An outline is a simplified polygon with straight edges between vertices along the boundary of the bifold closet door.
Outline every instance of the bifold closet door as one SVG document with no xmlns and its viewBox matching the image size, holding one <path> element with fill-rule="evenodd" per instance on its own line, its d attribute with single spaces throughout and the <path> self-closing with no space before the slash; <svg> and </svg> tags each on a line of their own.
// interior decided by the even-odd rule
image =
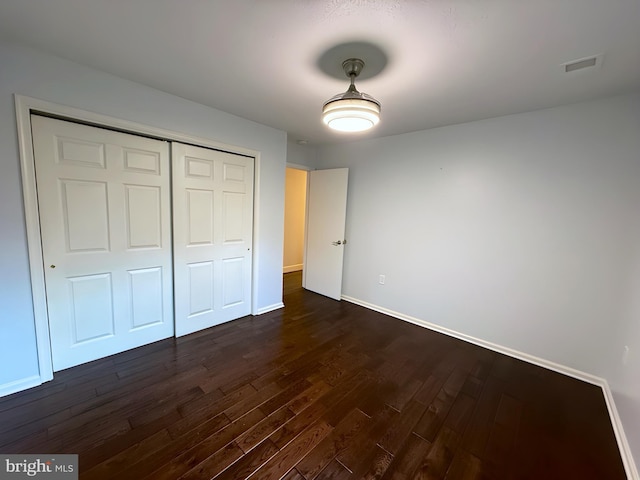
<svg viewBox="0 0 640 480">
<path fill-rule="evenodd" d="M 254 158 L 173 142 L 172 146 L 173 182 L 174 276 L 176 336 L 184 335 L 250 314 L 251 310 L 252 243 Z"/>
<path fill-rule="evenodd" d="M 31 117 L 50 334 L 54 370 L 59 370 L 169 337 L 174 335 L 172 282 L 170 170 L 168 142 L 151 139 L 34 115 Z"/>
</svg>

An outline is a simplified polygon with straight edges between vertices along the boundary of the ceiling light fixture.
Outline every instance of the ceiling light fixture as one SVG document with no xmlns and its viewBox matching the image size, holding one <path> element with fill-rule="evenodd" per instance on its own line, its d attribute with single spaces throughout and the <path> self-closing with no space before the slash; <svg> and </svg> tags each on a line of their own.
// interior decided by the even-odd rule
<svg viewBox="0 0 640 480">
<path fill-rule="evenodd" d="M 359 92 L 355 86 L 355 79 L 360 73 L 364 67 L 364 62 L 360 59 L 352 58 L 344 61 L 342 65 L 345 74 L 349 77 L 351 82 L 348 90 L 329 99 L 323 106 L 323 122 L 332 129 L 345 132 L 358 132 L 368 130 L 379 123 L 381 106 L 377 100 L 368 94 Z"/>
</svg>

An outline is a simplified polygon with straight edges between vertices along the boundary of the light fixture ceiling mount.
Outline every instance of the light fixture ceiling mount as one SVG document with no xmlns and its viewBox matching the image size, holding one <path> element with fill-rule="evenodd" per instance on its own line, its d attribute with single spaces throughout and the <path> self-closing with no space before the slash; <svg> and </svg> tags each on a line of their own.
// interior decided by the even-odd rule
<svg viewBox="0 0 640 480">
<path fill-rule="evenodd" d="M 342 63 L 342 67 L 345 73 L 350 79 L 350 86 L 346 92 L 336 95 L 323 104 L 323 122 L 332 129 L 345 132 L 358 132 L 368 130 L 379 123 L 381 106 L 377 100 L 368 94 L 359 92 L 355 85 L 355 80 L 361 72 L 365 64 L 360 58 L 349 58 Z"/>
</svg>

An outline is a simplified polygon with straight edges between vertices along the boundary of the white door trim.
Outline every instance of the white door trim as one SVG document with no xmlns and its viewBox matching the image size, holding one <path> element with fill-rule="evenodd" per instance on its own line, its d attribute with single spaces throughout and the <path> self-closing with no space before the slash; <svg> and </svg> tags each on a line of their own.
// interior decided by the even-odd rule
<svg viewBox="0 0 640 480">
<path fill-rule="evenodd" d="M 15 103 L 22 181 L 32 294 L 39 368 L 39 381 L 30 377 L 29 387 L 34 386 L 53 379 L 53 367 L 52 363 L 44 276 L 43 257 L 41 246 L 41 235 L 38 210 L 35 170 L 30 120 L 30 115 L 38 112 L 94 125 L 157 138 L 208 147 L 255 158 L 254 171 L 254 202 L 253 235 L 252 315 L 258 315 L 257 300 L 258 258 L 259 252 L 257 246 L 259 215 L 258 201 L 259 193 L 258 189 L 260 174 L 260 152 L 246 148 L 214 141 L 209 139 L 163 129 L 58 104 L 34 98 L 15 94 Z"/>
<path fill-rule="evenodd" d="M 310 171 L 315 170 L 315 168 L 309 167 L 304 165 L 286 162 L 286 168 L 290 168 L 299 170 Z"/>
</svg>

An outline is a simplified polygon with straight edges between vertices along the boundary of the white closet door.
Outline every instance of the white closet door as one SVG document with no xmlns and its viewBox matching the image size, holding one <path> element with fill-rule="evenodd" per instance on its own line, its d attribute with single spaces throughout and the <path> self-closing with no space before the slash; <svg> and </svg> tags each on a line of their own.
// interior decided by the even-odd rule
<svg viewBox="0 0 640 480">
<path fill-rule="evenodd" d="M 33 139 L 51 343 L 54 370 L 59 370 L 169 337 L 173 335 L 169 149 L 167 142 L 32 115 Z"/>
<path fill-rule="evenodd" d="M 175 314 L 176 336 L 180 336 L 247 315 L 251 313 L 252 235 L 253 213 L 253 191 L 254 159 L 224 152 L 177 143 L 172 143 L 175 300 Z"/>
</svg>

